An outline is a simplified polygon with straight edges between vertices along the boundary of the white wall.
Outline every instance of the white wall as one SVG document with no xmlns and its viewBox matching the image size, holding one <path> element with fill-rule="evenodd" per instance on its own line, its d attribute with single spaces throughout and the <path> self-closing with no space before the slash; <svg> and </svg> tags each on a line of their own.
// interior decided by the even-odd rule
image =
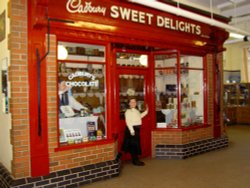
<svg viewBox="0 0 250 188">
<path fill-rule="evenodd" d="M 2 93 L 2 84 L 0 84 L 0 135 L 0 163 L 2 163 L 11 173 L 11 162 L 13 154 L 12 149 L 12 147 L 10 143 L 10 139 L 11 119 L 11 115 L 9 114 L 5 114 L 3 111 L 3 104 L 2 100 L 4 96 Z M 7 16 L 8 14 L 7 4 L 8 0 L 1 0 L 0 3 L 0 14 L 2 14 L 5 9 L 6 23 L 6 35 L 4 40 L 0 42 L 0 83 L 2 83 L 2 76 L 3 60 L 7 58 L 8 64 L 10 63 L 10 57 L 8 48 L 7 44 L 8 40 L 9 26 L 9 20 Z"/>
<path fill-rule="evenodd" d="M 224 53 L 224 70 L 240 70 L 241 72 L 241 82 L 250 82 L 250 78 L 248 75 L 248 80 L 246 74 L 250 75 L 248 71 L 249 68 L 244 64 L 244 49 L 250 47 L 250 43 L 249 41 L 247 42 L 241 42 L 229 44 L 225 45 L 226 50 Z"/>
</svg>

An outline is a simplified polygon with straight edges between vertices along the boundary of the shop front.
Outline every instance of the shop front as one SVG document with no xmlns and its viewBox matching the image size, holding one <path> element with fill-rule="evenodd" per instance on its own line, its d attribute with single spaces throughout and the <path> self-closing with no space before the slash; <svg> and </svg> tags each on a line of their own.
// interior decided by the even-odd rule
<svg viewBox="0 0 250 188">
<path fill-rule="evenodd" d="M 148 157 L 170 159 L 181 159 L 227 146 L 227 138 L 220 110 L 221 102 L 220 98 L 221 92 L 220 73 L 222 62 L 223 43 L 229 35 L 225 30 L 193 20 L 138 5 L 125 1 L 90 1 L 72 0 L 50 1 L 26 1 L 28 13 L 26 17 L 28 25 L 27 32 L 27 70 L 29 90 L 28 101 L 29 123 L 29 136 L 22 142 L 13 147 L 14 152 L 22 149 L 23 144 L 29 144 L 29 150 L 22 157 L 15 155 L 12 161 L 14 182 L 17 187 L 26 184 L 39 187 L 49 185 L 57 187 L 68 185 L 77 186 L 118 176 L 120 171 L 120 161 L 116 160 L 116 156 L 121 150 L 125 126 L 124 113 L 128 106 L 128 97 L 136 96 L 139 110 L 144 111 L 146 104 L 149 108 L 149 114 L 143 119 L 141 131 L 142 158 Z M 12 123 L 13 130 L 18 127 L 16 123 L 21 116 L 14 116 Z M 122 160 L 128 160 L 130 155 L 123 155 Z M 227 22 L 224 18 L 214 17 L 220 21 Z"/>
</svg>

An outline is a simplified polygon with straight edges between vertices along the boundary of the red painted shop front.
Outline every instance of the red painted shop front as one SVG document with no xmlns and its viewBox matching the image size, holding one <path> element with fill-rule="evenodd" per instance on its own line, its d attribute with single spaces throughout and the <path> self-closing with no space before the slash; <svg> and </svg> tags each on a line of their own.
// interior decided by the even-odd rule
<svg viewBox="0 0 250 188">
<path fill-rule="evenodd" d="M 102 0 L 82 1 L 65 0 L 55 1 L 39 0 L 41 1 L 29 1 L 29 61 L 30 109 L 31 161 L 32 176 L 44 175 L 50 173 L 50 157 L 58 152 L 112 143 L 118 142 L 117 152 L 121 147 L 125 125 L 124 115 L 127 105 L 129 95 L 136 95 L 138 102 L 138 109 L 143 111 L 146 103 L 149 107 L 149 113 L 143 120 L 141 140 L 143 153 L 141 157 L 154 157 L 154 148 L 157 143 L 155 136 L 162 133 L 172 135 L 172 143 L 168 142 L 166 144 L 185 144 L 189 142 L 183 135 L 190 130 L 201 130 L 198 141 L 202 139 L 202 131 L 207 132 L 212 130 L 214 135 L 207 135 L 204 139 L 221 136 L 221 127 L 218 94 L 212 86 L 219 84 L 216 79 L 219 75 L 219 67 L 220 61 L 217 56 L 224 50 L 222 46 L 228 35 L 224 30 L 189 19 L 133 4 L 126 1 L 106 1 Z M 47 111 L 51 107 L 48 93 L 48 79 L 55 79 L 54 86 L 59 90 L 61 79 L 72 88 L 72 95 L 86 107 L 86 111 L 79 111 L 79 117 L 68 115 L 61 117 L 59 104 L 60 98 L 57 94 L 53 96 L 57 102 L 53 112 L 57 114 L 57 129 L 56 133 L 57 143 L 55 150 L 50 149 L 49 117 Z M 56 58 L 55 66 L 56 74 L 49 78 L 48 61 L 47 55 L 59 54 L 58 45 L 64 46 L 68 52 L 68 57 L 64 59 Z M 71 117 L 73 122 L 86 121 L 88 128 L 86 135 L 77 128 L 67 129 L 68 121 Z M 75 138 L 66 140 L 62 135 L 79 134 L 79 140 Z M 174 137 L 177 133 L 181 137 L 181 141 Z M 95 130 L 95 134 L 91 135 L 91 129 Z"/>
</svg>

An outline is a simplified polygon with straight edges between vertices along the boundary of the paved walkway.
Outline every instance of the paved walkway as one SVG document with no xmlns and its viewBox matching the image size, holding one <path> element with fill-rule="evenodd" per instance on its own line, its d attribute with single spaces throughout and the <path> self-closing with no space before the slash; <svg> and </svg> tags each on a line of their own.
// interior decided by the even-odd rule
<svg viewBox="0 0 250 188">
<path fill-rule="evenodd" d="M 127 162 L 123 164 L 121 175 L 119 177 L 104 181 L 98 182 L 88 185 L 82 186 L 85 188 L 250 188 L 250 126 L 229 126 L 228 129 L 229 143 L 229 147 L 216 151 L 214 151 L 200 155 L 183 160 L 155 160 L 145 159 L 146 166 L 142 167 L 133 166 L 133 165 Z"/>
</svg>

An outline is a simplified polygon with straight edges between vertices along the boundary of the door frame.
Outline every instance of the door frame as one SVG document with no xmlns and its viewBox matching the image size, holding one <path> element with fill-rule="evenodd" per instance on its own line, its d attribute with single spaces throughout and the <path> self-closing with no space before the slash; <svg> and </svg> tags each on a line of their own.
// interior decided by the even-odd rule
<svg viewBox="0 0 250 188">
<path fill-rule="evenodd" d="M 124 52 L 124 50 L 118 49 L 113 49 L 113 54 L 115 70 L 114 75 L 115 84 L 114 85 L 115 89 L 114 96 L 114 117 L 115 115 L 114 122 L 114 126 L 116 126 L 117 134 L 118 147 L 118 151 L 121 151 L 121 147 L 124 135 L 125 125 L 125 120 L 120 119 L 120 95 L 119 97 L 120 89 L 119 76 L 125 74 L 136 75 L 140 75 L 144 76 L 144 100 L 147 105 L 148 103 L 149 113 L 142 120 L 142 124 L 143 124 L 147 123 L 147 127 L 146 131 L 142 125 L 141 132 L 146 134 L 141 137 L 141 141 L 146 135 L 147 139 L 146 145 L 147 151 L 143 150 L 143 145 L 142 148 L 142 154 L 140 157 L 144 158 L 149 157 L 151 157 L 152 153 L 151 134 L 152 128 L 153 128 L 152 124 L 154 123 L 150 123 L 148 122 L 152 122 L 152 116 L 151 112 L 153 111 L 152 109 L 150 95 L 151 97 L 150 86 L 151 82 L 152 84 L 151 77 L 147 75 L 151 74 L 150 73 L 150 67 L 149 69 L 150 61 L 150 53 L 148 52 L 142 51 L 126 50 L 126 53 L 148 54 L 148 67 L 145 68 L 128 66 L 126 67 L 120 66 L 116 64 L 116 53 L 119 52 Z M 125 158 L 123 155 L 123 160 L 127 160 L 130 159 L 130 155 L 125 155 Z"/>
</svg>

